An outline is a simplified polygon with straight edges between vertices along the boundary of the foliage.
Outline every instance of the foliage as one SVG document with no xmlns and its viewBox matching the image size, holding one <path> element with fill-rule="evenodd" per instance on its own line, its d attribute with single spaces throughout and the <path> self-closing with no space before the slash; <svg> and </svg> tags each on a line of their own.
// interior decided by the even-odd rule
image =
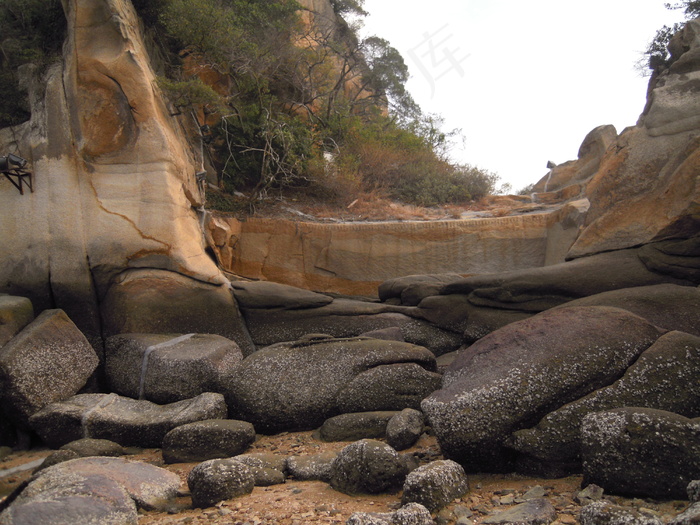
<svg viewBox="0 0 700 525">
<path fill-rule="evenodd" d="M 657 32 L 649 44 L 644 52 L 645 60 L 645 66 L 652 71 L 661 71 L 670 65 L 671 57 L 668 48 L 669 43 L 673 35 L 683 28 L 684 23 L 680 22 L 671 26 L 663 25 Z M 700 16 L 700 0 L 684 0 L 676 4 L 664 3 L 665 7 L 670 10 L 674 10 L 683 9 L 686 20 Z M 640 69 L 644 69 L 643 65 Z"/>
<path fill-rule="evenodd" d="M 26 94 L 18 87 L 17 67 L 30 62 L 42 65 L 59 53 L 64 39 L 66 25 L 65 18 L 60 0 L 4 0 L 0 5 L 0 86 L 4 97 L 0 98 L 0 127 L 17 124 L 28 119 L 30 115 Z"/>
<path fill-rule="evenodd" d="M 350 15 L 365 16 L 368 14 L 364 9 L 364 0 L 330 0 L 335 13 L 340 16 Z"/>
</svg>

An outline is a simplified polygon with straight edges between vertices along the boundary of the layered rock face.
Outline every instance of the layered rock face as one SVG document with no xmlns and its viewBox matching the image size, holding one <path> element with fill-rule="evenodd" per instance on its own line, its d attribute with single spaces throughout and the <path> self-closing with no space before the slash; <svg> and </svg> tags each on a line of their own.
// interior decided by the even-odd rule
<svg viewBox="0 0 700 525">
<path fill-rule="evenodd" d="M 25 71 L 31 95 L 32 119 L 19 127 L 0 131 L 1 149 L 18 152 L 29 160 L 34 179 L 34 192 L 21 195 L 6 181 L 0 181 L 0 207 L 3 218 L 0 225 L 4 261 L 0 268 L 0 290 L 31 298 L 37 312 L 49 307 L 63 308 L 95 344 L 101 333 L 99 306 L 112 284 L 123 271 L 144 268 L 174 272 L 192 280 L 219 286 L 227 281 L 205 252 L 196 209 L 203 202 L 194 177 L 197 166 L 187 138 L 162 101 L 139 30 L 139 23 L 130 2 L 107 0 L 72 0 L 64 3 L 69 28 L 63 62 L 52 66 L 42 73 Z"/>
</svg>

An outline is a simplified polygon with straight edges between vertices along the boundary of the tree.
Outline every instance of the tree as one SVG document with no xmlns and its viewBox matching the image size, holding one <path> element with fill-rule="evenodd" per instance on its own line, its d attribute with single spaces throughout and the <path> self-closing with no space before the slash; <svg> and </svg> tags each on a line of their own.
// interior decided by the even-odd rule
<svg viewBox="0 0 700 525">
<path fill-rule="evenodd" d="M 664 26 L 658 30 L 656 34 L 649 44 L 644 52 L 646 67 L 653 72 L 662 70 L 666 68 L 670 65 L 671 57 L 668 51 L 668 45 L 672 36 L 683 28 L 684 24 L 682 21 L 671 26 Z M 683 9 L 686 20 L 700 16 L 700 0 L 685 0 L 676 4 L 664 3 L 665 7 L 670 10 L 676 10 Z"/>
</svg>

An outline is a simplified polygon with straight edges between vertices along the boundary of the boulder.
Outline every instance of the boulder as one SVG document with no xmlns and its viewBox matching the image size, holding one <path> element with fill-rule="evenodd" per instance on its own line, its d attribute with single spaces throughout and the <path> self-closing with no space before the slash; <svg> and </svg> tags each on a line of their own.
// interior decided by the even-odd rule
<svg viewBox="0 0 700 525">
<path fill-rule="evenodd" d="M 692 480 L 688 485 L 687 490 L 688 498 L 691 503 L 700 503 L 700 479 Z"/>
<path fill-rule="evenodd" d="M 333 489 L 350 495 L 363 493 L 376 494 L 401 487 L 407 473 L 398 453 L 389 446 L 381 442 L 373 440 L 361 440 L 344 447 L 331 465 L 330 484 Z"/>
<path fill-rule="evenodd" d="M 205 508 L 214 506 L 218 502 L 251 493 L 254 487 L 254 475 L 246 465 L 233 459 L 213 459 L 199 464 L 190 471 L 187 479 L 187 483 L 192 495 L 192 503 L 194 508 Z"/>
<path fill-rule="evenodd" d="M 424 419 L 423 415 L 420 411 L 408 408 L 393 416 L 388 422 L 386 428 L 386 439 L 388 444 L 397 451 L 409 448 L 414 445 L 423 433 L 424 425 Z"/>
<path fill-rule="evenodd" d="M 506 510 L 485 518 L 481 523 L 491 525 L 511 525 L 515 524 L 522 525 L 547 525 L 555 521 L 557 517 L 557 513 L 554 507 L 545 498 L 536 498 L 528 501 Z M 599 521 L 596 525 L 601 525 Z"/>
<path fill-rule="evenodd" d="M 415 318 L 418 314 L 411 308 L 364 301 L 338 298 L 323 307 L 288 310 L 279 308 L 271 309 L 263 309 L 241 308 L 254 343 L 259 346 L 267 346 L 282 342 L 297 340 L 310 333 L 323 333 L 338 337 L 352 337 L 371 331 L 388 328 L 399 328 L 405 341 L 427 347 L 437 355 L 456 349 L 461 343 L 461 335 L 443 330 L 419 318 Z"/>
<path fill-rule="evenodd" d="M 395 512 L 383 513 L 369 513 L 361 512 L 353 513 L 346 522 L 346 525 L 436 525 L 429 511 L 422 505 L 415 503 L 410 503 L 403 506 Z"/>
<path fill-rule="evenodd" d="M 180 463 L 199 462 L 211 459 L 227 458 L 241 454 L 247 450 L 256 438 L 254 426 L 249 423 L 241 421 L 219 419 L 198 421 L 179 426 L 171 430 L 164 436 L 161 448 L 165 463 Z"/>
<path fill-rule="evenodd" d="M 327 419 L 320 428 L 319 433 L 321 439 L 328 442 L 343 441 L 356 441 L 365 438 L 384 438 L 389 420 L 398 413 L 394 411 L 376 411 L 374 412 L 346 413 Z"/>
<path fill-rule="evenodd" d="M 266 453 L 257 453 L 253 454 L 245 454 L 237 455 L 234 459 L 246 465 L 252 471 L 255 486 L 270 486 L 285 483 L 286 458 L 282 456 Z"/>
<path fill-rule="evenodd" d="M 363 337 L 386 340 L 405 341 L 402 333 L 400 327 L 390 327 L 388 328 L 374 330 L 360 334 L 359 337 Z"/>
<path fill-rule="evenodd" d="M 408 408 L 419 409 L 421 401 L 433 392 L 440 388 L 442 376 L 415 363 L 409 363 L 403 364 L 396 364 L 376 366 L 359 374 L 342 389 L 337 393 L 337 407 L 340 412 L 359 412 L 383 410 L 387 411 Z"/>
<path fill-rule="evenodd" d="M 51 404 L 32 416 L 30 425 L 46 444 L 52 447 L 58 447 L 75 440 L 85 437 L 89 437 L 112 440 L 124 446 L 160 447 L 164 436 L 173 428 L 192 422 L 211 419 L 222 419 L 226 417 L 227 410 L 223 395 L 214 393 L 204 393 L 192 399 L 161 406 L 147 401 L 139 401 L 112 394 L 82 394 L 74 396 L 63 402 Z"/>
<path fill-rule="evenodd" d="M 394 278 L 385 281 L 378 286 L 378 296 L 381 301 L 386 301 L 393 298 L 401 299 L 401 304 L 412 306 L 416 305 L 420 302 L 420 298 L 429 295 L 435 295 L 435 290 L 445 284 L 462 279 L 461 275 L 454 273 L 447 273 L 443 274 L 412 275 Z"/>
<path fill-rule="evenodd" d="M 332 302 L 333 298 L 326 295 L 278 283 L 261 281 L 246 282 L 240 281 L 232 281 L 232 286 L 234 294 L 240 306 L 247 309 L 273 309 L 278 308 L 286 310 L 291 310 L 322 307 Z"/>
<path fill-rule="evenodd" d="M 243 358 L 242 352 L 236 343 L 219 335 L 207 334 L 124 334 L 107 338 L 105 353 L 105 373 L 111 392 L 137 399 L 146 399 L 161 405 L 194 397 L 205 392 L 221 392 L 226 381 Z"/>
<path fill-rule="evenodd" d="M 27 325 L 34 320 L 34 312 L 32 304 L 30 300 L 26 298 L 0 294 L 0 348 L 3 346 Z"/>
<path fill-rule="evenodd" d="M 320 481 L 329 482 L 331 477 L 331 467 L 338 454 L 335 452 L 324 452 L 324 453 L 301 456 L 291 456 L 287 459 L 286 466 L 288 474 L 297 481 Z"/>
<path fill-rule="evenodd" d="M 605 307 L 575 307 L 545 312 L 533 317 L 507 326 L 485 337 L 460 353 L 444 374 L 443 388 L 425 399 L 421 406 L 437 437 L 445 457 L 459 462 L 469 471 L 512 469 L 513 452 L 504 449 L 503 444 L 512 432 L 529 427 L 548 413 L 593 391 L 613 383 L 663 332 L 641 318 L 621 309 Z"/>
<path fill-rule="evenodd" d="M 700 336 L 700 288 L 689 286 L 681 286 L 673 284 L 658 284 L 660 285 L 645 286 L 609 291 L 568 302 L 557 308 L 572 306 L 609 306 L 625 309 L 647 320 L 655 325 L 668 330 L 675 330 Z"/>
<path fill-rule="evenodd" d="M 651 346 L 630 366 L 622 377 L 611 385 L 595 391 L 546 415 L 534 428 L 516 431 L 507 442 L 508 446 L 534 459 L 539 464 L 548 466 L 559 465 L 565 470 L 579 471 L 581 443 L 580 427 L 582 419 L 589 413 L 630 406 L 653 408 L 677 413 L 689 418 L 700 417 L 700 392 L 696 387 L 700 382 L 700 338 L 692 335 L 679 332 L 669 332 L 661 337 Z"/>
<path fill-rule="evenodd" d="M 668 525 L 692 525 L 696 524 L 700 522 L 700 503 L 695 502 L 690 505 L 686 510 L 668 522 Z"/>
<path fill-rule="evenodd" d="M 358 376 L 377 367 L 412 363 L 431 371 L 435 370 L 435 360 L 433 354 L 425 348 L 402 342 L 359 338 L 344 339 L 324 339 L 281 344 L 262 349 L 243 360 L 235 376 L 231 378 L 226 394 L 232 417 L 253 423 L 257 431 L 272 433 L 287 430 L 313 429 L 318 427 L 327 419 L 339 413 L 339 395 Z M 346 391 L 342 401 L 348 405 L 360 403 L 349 399 Z M 377 374 L 376 378 L 384 378 L 386 374 Z M 403 409 L 405 405 L 391 408 Z"/>
<path fill-rule="evenodd" d="M 117 457 L 126 454 L 125 449 L 119 444 L 109 440 L 89 438 L 83 438 L 63 445 L 59 450 L 68 450 L 76 453 L 81 457 L 100 456 Z"/>
<path fill-rule="evenodd" d="M 431 512 L 435 512 L 449 504 L 457 498 L 464 496 L 469 490 L 469 483 L 463 468 L 455 462 L 450 460 L 439 460 L 417 468 L 407 475 L 403 487 L 402 504 L 415 503 L 423 505 Z"/>
<path fill-rule="evenodd" d="M 56 525 L 70 523 L 137 524 L 137 509 L 164 511 L 169 507 L 177 495 L 180 484 L 179 476 L 160 468 L 144 463 L 117 458 L 101 457 L 91 457 L 70 460 L 44 469 L 34 476 L 26 487 L 0 517 L 1 525 L 17 525 L 33 523 Z"/>
<path fill-rule="evenodd" d="M 662 499 L 683 499 L 687 497 L 687 486 L 691 481 L 700 477 L 700 418 L 690 419 L 669 412 L 647 408 L 628 407 L 607 411 L 592 413 L 584 418 L 581 427 L 584 483 L 594 483 L 604 488 L 607 493 Z"/>
<path fill-rule="evenodd" d="M 62 479 L 47 486 L 40 479 L 26 488 L 41 486 L 41 492 L 33 492 L 31 496 L 23 492 L 0 516 L 0 525 L 26 525 L 30 524 L 55 525 L 99 523 L 101 525 L 137 525 L 138 521 L 137 507 L 127 491 L 117 482 L 104 476 L 91 476 L 79 475 Z"/>
<path fill-rule="evenodd" d="M 26 428 L 30 416 L 50 404 L 65 400 L 77 393 L 86 383 L 98 365 L 98 357 L 86 338 L 62 310 L 47 310 L 40 315 L 9 342 L 0 349 L 0 398 L 6 414 L 17 424 Z"/>
<path fill-rule="evenodd" d="M 683 262 L 674 270 L 658 265 L 650 269 L 641 257 L 652 248 L 637 248 L 598 254 L 550 266 L 512 271 L 503 273 L 472 276 L 444 286 L 441 291 L 441 295 L 458 294 L 467 294 L 471 304 L 482 307 L 536 313 L 576 299 L 614 290 L 668 283 L 683 285 L 696 285 L 692 264 L 700 265 L 700 257 L 687 253 Z M 682 272 L 683 266 L 688 271 Z"/>
<path fill-rule="evenodd" d="M 606 501 L 601 501 L 588 504 L 581 509 L 580 516 L 580 521 L 581 525 L 662 525 L 663 521 L 656 516 L 650 513 L 644 513 L 639 510 L 633 508 L 620 506 Z"/>
<path fill-rule="evenodd" d="M 133 269 L 122 272 L 114 279 L 101 304 L 102 316 L 104 320 L 104 331 L 107 336 L 122 334 L 163 334 L 186 333 L 216 334 L 236 342 L 246 356 L 255 350 L 228 282 L 223 285 L 206 283 L 171 271 L 148 269 Z"/>
</svg>

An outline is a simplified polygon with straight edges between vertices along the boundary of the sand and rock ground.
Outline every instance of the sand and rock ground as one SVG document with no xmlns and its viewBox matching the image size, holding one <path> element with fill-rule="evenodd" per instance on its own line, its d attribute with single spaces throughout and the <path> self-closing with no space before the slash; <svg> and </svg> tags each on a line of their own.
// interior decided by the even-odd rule
<svg viewBox="0 0 700 525">
<path fill-rule="evenodd" d="M 390 512 L 400 507 L 401 493 L 350 496 L 334 491 L 328 484 L 318 481 L 296 481 L 290 478 L 284 484 L 267 487 L 256 487 L 252 494 L 219 503 L 215 507 L 204 509 L 192 509 L 185 478 L 196 463 L 165 465 L 159 449 L 130 449 L 127 458 L 147 462 L 164 468 L 179 475 L 183 481 L 180 498 L 175 501 L 168 512 L 141 512 L 139 523 L 145 525 L 177 524 L 282 525 L 327 524 L 344 524 L 353 512 Z M 530 489 L 544 494 L 557 511 L 556 525 L 572 525 L 577 523 L 581 507 L 574 497 L 581 487 L 581 476 L 574 476 L 558 479 L 534 478 L 511 474 L 474 474 L 469 476 L 470 492 L 441 511 L 436 517 L 438 523 L 453 524 L 460 515 L 477 525 L 488 517 L 513 507 Z M 288 456 L 300 456 L 340 450 L 349 443 L 326 443 L 315 438 L 311 431 L 258 437 L 248 453 L 264 452 Z M 0 501 L 16 487 L 31 476 L 31 469 L 7 475 L 8 470 L 40 460 L 53 452 L 48 449 L 36 449 L 29 451 L 12 453 L 0 460 Z M 614 504 L 633 507 L 655 515 L 666 521 L 686 508 L 688 501 L 658 501 L 606 496 Z M 414 447 L 403 452 L 414 454 L 422 464 L 443 458 L 434 437 L 424 434 Z"/>
</svg>

